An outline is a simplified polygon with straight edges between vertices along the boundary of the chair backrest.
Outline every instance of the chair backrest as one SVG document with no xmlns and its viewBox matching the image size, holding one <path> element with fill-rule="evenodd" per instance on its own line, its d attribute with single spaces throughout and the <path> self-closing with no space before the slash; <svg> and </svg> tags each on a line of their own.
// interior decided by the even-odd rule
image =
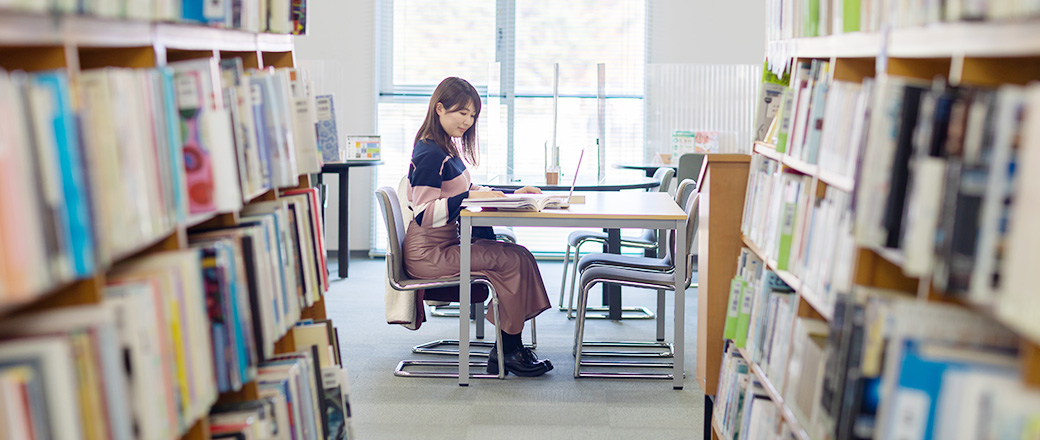
<svg viewBox="0 0 1040 440">
<path fill-rule="evenodd" d="M 696 253 L 696 250 L 692 248 L 694 238 L 698 229 L 699 221 L 699 192 L 691 192 L 687 197 L 685 203 L 681 204 L 687 216 L 686 229 L 686 254 L 687 268 L 686 281 L 688 286 L 692 280 L 693 267 L 692 262 L 693 257 Z M 674 247 L 675 234 L 673 230 L 666 234 L 666 261 L 670 264 L 675 265 L 675 245 Z"/>
<path fill-rule="evenodd" d="M 675 202 L 684 210 L 690 194 L 697 189 L 696 182 L 692 179 L 683 179 L 676 188 Z"/>
<path fill-rule="evenodd" d="M 680 156 L 678 165 L 678 169 L 675 176 L 678 180 L 691 179 L 696 180 L 699 176 L 704 160 L 705 154 L 701 153 L 687 153 Z"/>
<path fill-rule="evenodd" d="M 404 268 L 403 255 L 403 240 L 405 236 L 405 226 L 402 216 L 402 212 L 398 195 L 393 188 L 387 186 L 376 189 L 377 200 L 381 209 L 388 234 L 388 245 L 386 253 L 386 258 L 388 265 L 388 275 L 392 281 L 399 283 L 407 278 Z"/>
<path fill-rule="evenodd" d="M 660 181 L 660 185 L 658 188 L 658 192 L 668 192 L 672 179 L 675 174 L 675 170 L 670 167 L 660 167 L 654 172 L 653 179 Z"/>
</svg>

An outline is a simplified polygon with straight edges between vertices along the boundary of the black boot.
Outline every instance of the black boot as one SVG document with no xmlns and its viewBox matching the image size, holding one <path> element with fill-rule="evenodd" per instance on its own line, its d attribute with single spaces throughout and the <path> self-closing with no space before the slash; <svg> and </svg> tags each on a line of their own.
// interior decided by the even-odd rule
<svg viewBox="0 0 1040 440">
<path fill-rule="evenodd" d="M 504 354 L 503 363 L 505 368 L 506 374 L 511 373 L 524 377 L 533 377 L 540 376 L 551 370 L 554 367 L 548 361 L 536 360 L 532 361 L 533 355 L 529 350 L 517 350 L 513 352 Z M 499 372 L 497 347 L 493 347 L 488 359 L 487 370 L 487 374 L 498 374 Z"/>
<path fill-rule="evenodd" d="M 538 359 L 537 355 L 533 350 L 525 346 L 521 345 L 519 349 L 520 353 L 527 361 L 532 362 L 542 362 L 546 364 L 550 372 L 553 368 L 553 365 L 549 359 Z"/>
</svg>

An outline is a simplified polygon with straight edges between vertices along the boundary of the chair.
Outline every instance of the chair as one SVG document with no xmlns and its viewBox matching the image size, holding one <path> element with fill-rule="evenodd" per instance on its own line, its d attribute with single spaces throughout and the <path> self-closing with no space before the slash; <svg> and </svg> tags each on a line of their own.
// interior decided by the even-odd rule
<svg viewBox="0 0 1040 440">
<path fill-rule="evenodd" d="M 587 254 L 580 259 L 574 266 L 579 274 L 588 267 L 598 265 L 607 265 L 638 268 L 649 270 L 667 270 L 671 261 L 664 257 L 654 258 L 641 257 L 600 252 Z M 681 181 L 677 187 L 674 199 L 679 206 L 685 210 L 686 204 L 691 194 L 696 191 L 696 183 L 691 179 L 686 179 Z M 657 311 L 658 326 L 657 341 L 664 341 L 664 317 L 660 314 L 664 307 L 664 290 L 659 291 Z M 568 318 L 572 318 L 574 290 L 571 290 L 568 300 Z M 665 254 L 662 246 L 660 253 Z"/>
<path fill-rule="evenodd" d="M 603 244 L 607 243 L 607 233 L 602 231 L 577 230 L 569 234 L 563 265 L 559 305 L 559 310 L 568 312 L 568 319 L 572 318 L 573 302 L 564 307 L 563 301 L 566 290 L 571 251 L 573 248 L 575 263 L 579 260 L 581 246 L 587 243 L 596 242 Z M 656 230 L 644 230 L 643 234 L 637 237 L 621 237 L 620 246 L 650 250 L 658 248 Z M 657 189 L 661 192 L 668 192 L 675 170 L 669 167 L 661 167 L 654 173 L 654 179 L 661 181 Z M 655 314 L 645 307 L 622 308 L 622 312 L 636 313 L 629 319 L 653 319 Z M 571 281 L 569 290 L 572 299 L 578 273 L 576 264 L 570 276 Z M 606 311 L 605 307 L 590 308 L 594 311 Z M 604 319 L 607 315 L 593 315 L 594 319 Z"/>
<path fill-rule="evenodd" d="M 457 300 L 453 301 L 428 296 L 425 303 L 430 306 L 430 315 L 434 317 L 442 317 L 457 318 L 459 314 L 459 305 Z M 413 348 L 413 352 L 418 353 L 442 354 L 457 355 L 457 350 L 446 350 L 437 348 L 442 345 L 458 345 L 458 340 L 436 340 L 428 343 L 418 345 Z M 486 307 L 477 307 L 474 302 L 471 306 L 471 316 L 476 325 L 475 337 L 480 340 L 484 339 L 484 318 L 486 311 Z M 518 240 L 511 228 L 503 227 L 493 227 L 493 233 L 496 240 L 515 244 Z M 408 201 L 403 195 L 409 186 L 408 176 L 404 175 L 398 182 L 398 192 L 394 193 L 399 207 L 408 205 Z M 536 320 L 531 318 L 531 344 L 524 344 L 530 348 L 536 348 L 537 344 Z M 400 223 L 404 228 L 407 223 L 403 219 L 403 209 L 401 209 L 402 214 Z M 444 289 L 438 289 L 437 294 L 445 295 Z M 480 341 L 479 346 L 491 346 Z M 473 355 L 482 356 L 487 354 L 481 352 Z M 458 297 L 457 288 L 453 296 Z"/>
<path fill-rule="evenodd" d="M 676 179 L 680 181 L 687 179 L 691 179 L 695 181 L 699 178 L 700 171 L 703 165 L 705 154 L 703 153 L 686 153 L 679 156 L 678 167 L 675 176 Z"/>
<path fill-rule="evenodd" d="M 674 290 L 676 278 L 674 249 L 672 245 L 674 234 L 668 233 L 665 242 L 665 257 L 660 259 L 644 257 L 627 257 L 616 261 L 626 260 L 626 266 L 609 264 L 591 265 L 587 263 L 581 273 L 578 310 L 582 310 L 587 304 L 589 291 L 597 284 L 607 282 L 633 287 L 655 289 L 659 291 Z M 605 345 L 616 346 L 633 346 L 660 345 L 656 343 L 636 342 L 614 342 L 586 343 L 584 337 L 586 316 L 579 312 L 575 328 L 574 347 L 575 364 L 574 377 L 596 377 L 605 378 L 616 377 L 658 379 L 673 379 L 672 373 L 640 373 L 631 371 L 611 372 L 582 372 L 582 367 L 672 368 L 672 362 L 636 361 L 583 361 L 582 356 L 596 356 L 643 357 L 650 356 L 667 357 L 667 355 L 655 354 L 584 351 L 585 346 Z M 685 284 L 687 288 L 692 284 L 693 265 L 692 261 L 694 253 L 691 245 L 697 229 L 699 194 L 692 192 L 687 197 L 684 209 L 687 215 L 686 230 L 686 254 L 679 258 L 686 258 Z M 669 347 L 669 352 L 674 352 L 674 348 L 669 344 L 662 344 Z M 663 335 L 659 325 L 658 332 L 659 341 Z"/>
<path fill-rule="evenodd" d="M 400 291 L 412 291 L 452 286 L 458 286 L 460 281 L 459 277 L 432 279 L 417 279 L 410 277 L 404 269 L 403 252 L 403 240 L 405 233 L 405 228 L 401 213 L 401 206 L 395 190 L 390 187 L 381 187 L 376 192 L 377 200 L 382 211 L 388 234 L 388 245 L 386 255 L 388 284 L 393 289 Z M 402 360 L 394 371 L 395 376 L 410 377 L 458 377 L 458 373 L 434 371 L 405 371 L 406 367 L 416 366 L 439 367 L 458 367 L 458 361 L 408 360 Z M 499 312 L 497 295 L 489 280 L 483 277 L 475 276 L 471 283 L 487 286 L 491 299 L 491 309 L 498 323 Z M 504 356 L 501 344 L 496 344 L 498 352 L 499 373 L 495 375 L 487 374 L 473 374 L 472 377 L 483 378 L 505 378 Z M 470 367 L 486 367 L 487 362 L 470 362 Z M 486 342 L 471 342 L 471 345 L 491 346 Z M 457 340 L 442 340 L 437 342 L 458 344 Z M 497 325 L 495 333 L 497 342 L 498 333 Z"/>
</svg>

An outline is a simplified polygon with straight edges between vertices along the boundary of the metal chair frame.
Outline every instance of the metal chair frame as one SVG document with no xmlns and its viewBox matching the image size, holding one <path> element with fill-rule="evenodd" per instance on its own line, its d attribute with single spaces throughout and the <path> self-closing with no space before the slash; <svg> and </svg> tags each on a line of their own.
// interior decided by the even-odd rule
<svg viewBox="0 0 1040 440">
<path fill-rule="evenodd" d="M 391 288 L 398 291 L 413 291 L 422 289 L 453 286 L 458 286 L 461 281 L 458 277 L 428 280 L 411 278 L 403 268 L 402 242 L 404 229 L 399 200 L 395 190 L 390 187 L 381 187 L 376 192 L 378 201 L 382 208 L 385 224 L 388 230 L 388 245 L 386 254 L 388 283 Z M 459 361 L 402 360 L 394 370 L 395 376 L 407 377 L 458 378 Z M 491 307 L 495 321 L 499 323 L 499 302 L 494 288 L 485 277 L 473 277 L 471 283 L 485 284 L 490 291 Z M 504 356 L 502 344 L 495 344 L 498 352 L 499 374 L 470 374 L 475 378 L 505 378 Z M 455 372 L 423 371 L 406 371 L 406 368 L 419 366 L 434 367 L 456 367 Z M 470 362 L 471 367 L 487 367 L 487 361 L 482 362 Z M 488 344 L 482 340 L 471 344 Z M 496 324 L 495 338 L 497 343 L 498 333 Z"/>
<path fill-rule="evenodd" d="M 587 317 L 579 312 L 575 329 L 573 353 L 575 357 L 574 377 L 668 379 L 674 379 L 672 373 L 644 373 L 631 371 L 591 372 L 582 372 L 581 367 L 671 368 L 674 364 L 670 362 L 626 361 L 594 361 L 582 360 L 582 356 L 639 357 L 667 358 L 674 355 L 674 345 L 663 342 L 663 319 L 658 322 L 658 342 L 584 342 L 585 324 Z M 587 304 L 589 291 L 597 284 L 608 282 L 632 287 L 654 289 L 659 293 L 659 314 L 663 311 L 663 292 L 675 290 L 675 270 L 674 257 L 671 244 L 673 239 L 669 233 L 665 241 L 666 259 L 672 259 L 670 270 L 660 271 L 647 270 L 633 267 L 620 267 L 607 264 L 599 265 L 591 265 L 582 271 L 578 310 L 582 310 Z M 693 261 L 695 254 L 691 247 L 697 227 L 698 196 L 695 192 L 688 195 L 684 207 L 688 217 L 687 224 L 687 250 L 686 254 L 687 268 L 685 283 L 686 288 L 692 287 Z M 591 350 L 585 350 L 585 346 L 630 348 L 634 347 L 650 347 L 663 350 L 646 352 Z M 608 270 L 613 271 L 614 276 L 609 276 Z M 681 198 L 683 191 L 679 190 L 678 194 Z"/>
<path fill-rule="evenodd" d="M 569 320 L 573 318 L 573 294 L 577 277 L 577 263 L 580 258 L 580 248 L 587 243 L 597 243 L 606 244 L 606 238 L 597 232 L 585 231 L 588 235 L 578 240 L 573 247 L 569 241 L 565 251 L 563 264 L 560 295 L 558 305 L 559 311 L 567 311 Z M 656 230 L 646 230 L 640 237 L 621 237 L 620 246 L 648 250 L 658 248 Z M 656 314 L 647 307 L 621 307 L 623 319 L 654 319 Z M 661 167 L 654 174 L 653 178 L 662 182 L 658 188 L 659 192 L 667 192 L 676 171 L 669 167 Z M 592 312 L 588 317 L 592 319 L 609 319 L 609 308 L 605 306 L 587 307 L 586 313 Z M 569 289 L 567 289 L 568 269 L 572 247 L 574 251 L 574 266 L 571 272 Z M 564 307 L 563 302 L 566 290 L 570 292 L 568 306 Z"/>
</svg>

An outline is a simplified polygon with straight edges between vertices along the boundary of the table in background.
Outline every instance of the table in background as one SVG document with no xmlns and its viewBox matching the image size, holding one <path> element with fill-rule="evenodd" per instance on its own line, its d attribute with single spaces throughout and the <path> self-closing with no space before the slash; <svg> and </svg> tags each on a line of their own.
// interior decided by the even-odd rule
<svg viewBox="0 0 1040 440">
<path fill-rule="evenodd" d="M 644 190 L 660 187 L 660 182 L 652 178 L 648 178 L 608 176 L 603 179 L 597 179 L 593 177 L 584 178 L 579 176 L 574 189 L 578 191 L 612 192 L 624 190 Z M 544 191 L 569 191 L 571 187 L 571 179 L 561 177 L 559 182 L 555 185 L 549 185 L 545 183 L 544 175 L 517 175 L 511 176 L 499 175 L 482 184 L 500 189 L 515 190 L 527 185 L 537 187 Z M 611 283 L 603 283 L 602 304 L 607 307 L 606 319 L 615 320 L 622 320 L 621 291 L 621 286 Z M 621 254 L 621 241 L 620 228 L 603 228 L 607 235 L 607 241 L 604 247 L 603 252 Z M 576 227 L 589 227 L 591 224 L 580 224 Z M 576 254 L 574 264 L 578 262 Z"/>
<path fill-rule="evenodd" d="M 620 176 L 609 176 L 599 180 L 593 176 L 587 177 L 579 176 L 574 191 L 615 191 L 637 189 L 649 189 L 658 187 L 660 182 L 651 178 L 637 178 Z M 480 184 L 500 189 L 516 190 L 524 186 L 533 186 L 545 191 L 570 191 L 572 177 L 561 176 L 556 185 L 547 185 L 544 175 L 497 175 Z M 475 181 L 480 180 L 475 177 Z"/>
<path fill-rule="evenodd" d="M 348 277 L 349 261 L 349 229 L 348 225 L 349 215 L 349 172 L 352 167 L 370 167 L 384 164 L 381 160 L 359 160 L 340 163 L 327 163 L 322 168 L 322 172 L 339 175 L 338 240 L 337 258 L 338 262 L 338 278 L 344 278 Z M 323 184 L 322 175 L 318 174 L 318 182 Z"/>
<path fill-rule="evenodd" d="M 652 177 L 658 169 L 663 167 L 670 168 L 674 170 L 677 168 L 675 165 L 665 164 L 636 164 L 632 165 L 626 164 L 615 164 L 614 168 L 618 169 L 639 170 L 644 172 L 647 177 Z"/>
<path fill-rule="evenodd" d="M 629 191 L 588 193 L 583 204 L 572 204 L 568 209 L 550 209 L 539 212 L 484 211 L 476 212 L 464 208 L 461 213 L 460 304 L 466 304 L 470 301 L 471 253 L 472 226 L 582 227 L 598 227 L 614 229 L 629 228 L 667 230 L 676 230 L 676 255 L 686 255 L 686 214 L 667 193 Z M 685 276 L 676 276 L 674 308 L 674 346 L 673 387 L 680 389 L 683 385 Z M 460 350 L 459 365 L 459 385 L 468 385 L 469 373 L 469 307 L 462 307 L 459 331 Z M 686 274 L 687 258 L 676 258 L 675 274 Z"/>
</svg>

